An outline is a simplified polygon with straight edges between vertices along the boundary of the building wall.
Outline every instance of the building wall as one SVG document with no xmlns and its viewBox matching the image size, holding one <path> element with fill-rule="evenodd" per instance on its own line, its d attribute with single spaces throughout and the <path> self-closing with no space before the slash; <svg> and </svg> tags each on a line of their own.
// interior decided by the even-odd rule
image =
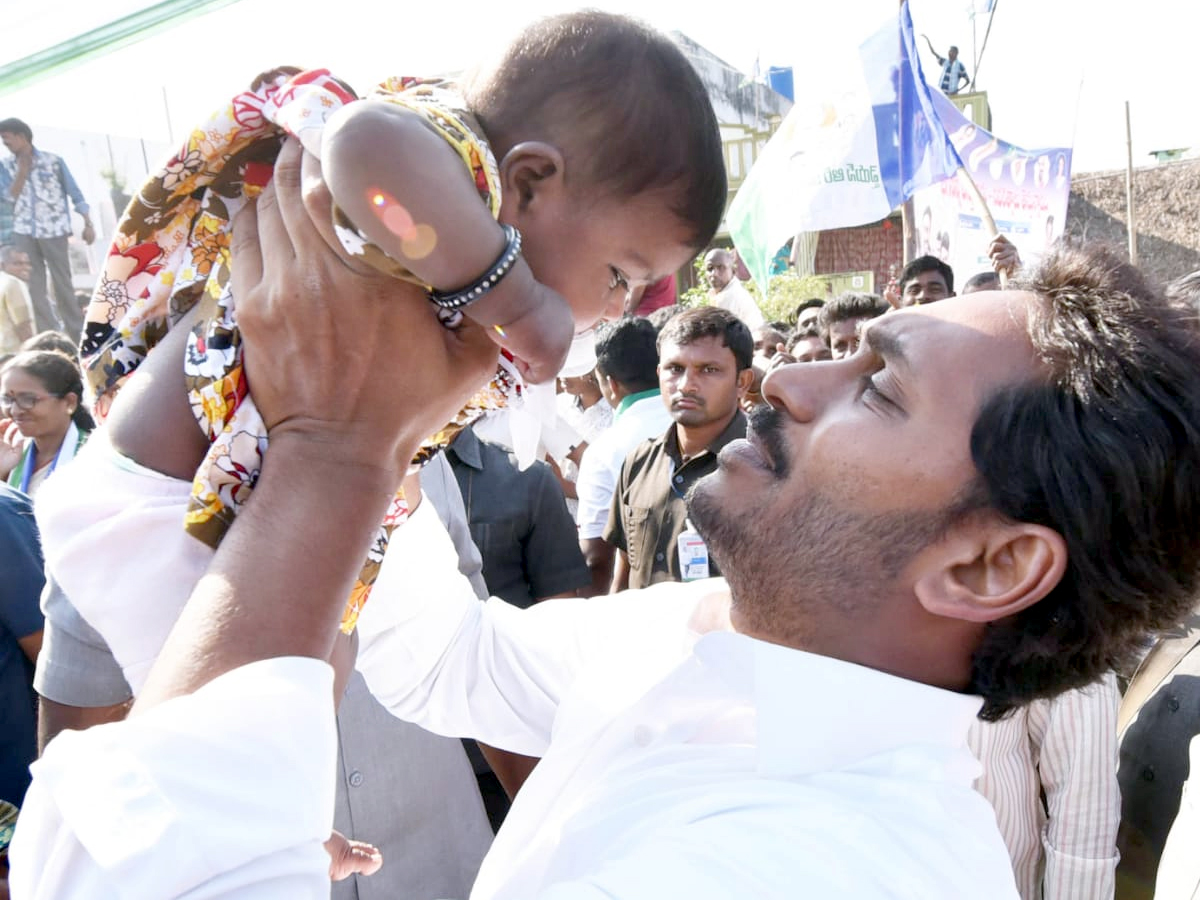
<svg viewBox="0 0 1200 900">
<path fill-rule="evenodd" d="M 876 292 L 881 293 L 894 272 L 899 274 L 903 259 L 902 232 L 899 219 L 888 219 L 873 225 L 820 232 L 814 263 L 815 274 L 829 274 L 852 271 L 874 271 Z"/>
</svg>

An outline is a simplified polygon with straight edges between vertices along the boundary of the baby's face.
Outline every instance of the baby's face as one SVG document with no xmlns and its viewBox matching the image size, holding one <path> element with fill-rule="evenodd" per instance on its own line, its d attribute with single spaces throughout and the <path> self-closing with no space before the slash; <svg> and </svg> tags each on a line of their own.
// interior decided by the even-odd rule
<svg viewBox="0 0 1200 900">
<path fill-rule="evenodd" d="M 536 279 L 565 297 L 573 312 L 578 332 L 603 319 L 620 318 L 627 292 L 635 287 L 648 285 L 676 271 L 694 255 L 687 233 L 669 207 L 669 196 L 657 192 L 630 199 L 568 202 L 555 197 L 518 213 L 513 222 L 523 233 L 523 253 Z"/>
</svg>

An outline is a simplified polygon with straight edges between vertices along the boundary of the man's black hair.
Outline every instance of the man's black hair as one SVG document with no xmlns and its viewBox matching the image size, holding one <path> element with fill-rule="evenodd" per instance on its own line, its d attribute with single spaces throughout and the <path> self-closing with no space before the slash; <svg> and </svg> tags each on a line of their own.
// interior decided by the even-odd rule
<svg viewBox="0 0 1200 900">
<path fill-rule="evenodd" d="M 795 309 L 792 319 L 794 325 L 801 313 L 807 309 L 815 307 L 818 308 L 825 306 L 825 300 L 818 298 L 811 298 L 800 302 Z"/>
<path fill-rule="evenodd" d="M 681 49 L 671 39 L 634 19 L 595 10 L 585 10 L 547 18 L 527 29 L 510 47 L 500 64 L 468 85 L 467 100 L 493 145 L 502 149 L 523 140 L 544 140 L 564 150 L 576 185 L 620 200 L 648 192 L 667 191 L 673 212 L 690 231 L 690 246 L 706 247 L 718 229 L 727 197 L 725 163 L 719 128 L 707 90 Z"/>
<path fill-rule="evenodd" d="M 23 121 L 17 118 L 8 118 L 0 121 L 0 133 L 9 133 L 16 134 L 23 137 L 27 142 L 32 143 L 33 135 L 31 128 Z"/>
<path fill-rule="evenodd" d="M 657 351 L 661 352 L 662 345 L 669 341 L 681 346 L 685 346 L 707 337 L 720 337 L 723 345 L 732 351 L 738 371 L 750 368 L 753 360 L 753 337 L 747 325 L 733 313 L 715 306 L 700 306 L 687 309 L 670 319 L 658 334 Z"/>
<path fill-rule="evenodd" d="M 887 312 L 891 306 L 879 295 L 860 292 L 844 292 L 822 306 L 818 321 L 818 326 L 822 340 L 827 344 L 829 343 L 829 331 L 832 324 L 846 320 L 874 318 Z"/>
<path fill-rule="evenodd" d="M 972 276 L 964 283 L 962 293 L 967 294 L 982 289 L 992 289 L 982 287 L 986 285 L 998 284 L 1000 280 L 999 273 L 992 271 L 983 271 Z"/>
<path fill-rule="evenodd" d="M 973 659 L 972 690 L 986 698 L 981 717 L 994 721 L 1015 705 L 1093 682 L 1109 669 L 1129 666 L 1149 634 L 1179 623 L 1194 604 L 1200 582 L 1200 338 L 1194 309 L 1169 301 L 1114 250 L 1096 247 L 1054 249 L 1018 288 L 1035 292 L 1041 301 L 1031 312 L 1028 331 L 1042 371 L 1029 381 L 1002 389 L 984 402 L 972 430 L 971 446 L 982 503 L 1010 520 L 1044 525 L 1062 535 L 1069 556 L 1064 576 L 1045 598 L 1011 617 L 990 624 Z"/>
<path fill-rule="evenodd" d="M 904 267 L 899 279 L 899 288 L 902 293 L 906 285 L 924 272 L 936 271 L 941 274 L 950 295 L 954 295 L 954 276 L 952 268 L 943 261 L 932 255 L 927 255 L 915 258 Z"/>
<path fill-rule="evenodd" d="M 658 358 L 655 327 L 646 319 L 641 317 L 624 317 L 616 321 L 605 324 L 598 329 L 595 344 L 597 373 L 615 379 L 631 394 L 656 388 L 658 384 L 657 370 Z"/>
</svg>

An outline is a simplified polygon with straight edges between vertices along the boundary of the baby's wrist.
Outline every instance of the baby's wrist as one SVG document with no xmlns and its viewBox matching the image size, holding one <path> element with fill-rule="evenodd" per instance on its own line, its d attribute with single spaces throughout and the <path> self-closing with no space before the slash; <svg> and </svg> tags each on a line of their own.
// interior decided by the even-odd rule
<svg viewBox="0 0 1200 900">
<path fill-rule="evenodd" d="M 488 327 L 503 328 L 513 324 L 541 304 L 541 292 L 531 270 L 523 257 L 519 257 L 504 279 L 477 301 L 464 309 L 464 314 L 477 323 Z"/>
<path fill-rule="evenodd" d="M 501 250 L 487 267 L 471 281 L 463 283 L 459 287 L 449 290 L 434 288 L 428 292 L 429 299 L 442 308 L 455 311 L 460 311 L 479 301 L 498 287 L 521 260 L 521 234 L 515 227 L 504 224 L 501 228 L 504 240 Z"/>
</svg>

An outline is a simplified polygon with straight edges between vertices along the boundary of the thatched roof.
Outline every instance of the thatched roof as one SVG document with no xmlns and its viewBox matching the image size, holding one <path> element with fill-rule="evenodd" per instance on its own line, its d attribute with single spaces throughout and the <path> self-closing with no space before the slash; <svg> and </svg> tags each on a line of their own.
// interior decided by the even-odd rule
<svg viewBox="0 0 1200 900">
<path fill-rule="evenodd" d="M 1200 160 L 1187 160 L 1134 170 L 1134 206 L 1138 244 L 1139 265 L 1151 276 L 1164 282 L 1200 269 Z M 1080 174 L 1073 179 L 1067 219 L 1067 234 L 1074 239 L 1108 242 L 1127 247 L 1125 171 Z"/>
</svg>

